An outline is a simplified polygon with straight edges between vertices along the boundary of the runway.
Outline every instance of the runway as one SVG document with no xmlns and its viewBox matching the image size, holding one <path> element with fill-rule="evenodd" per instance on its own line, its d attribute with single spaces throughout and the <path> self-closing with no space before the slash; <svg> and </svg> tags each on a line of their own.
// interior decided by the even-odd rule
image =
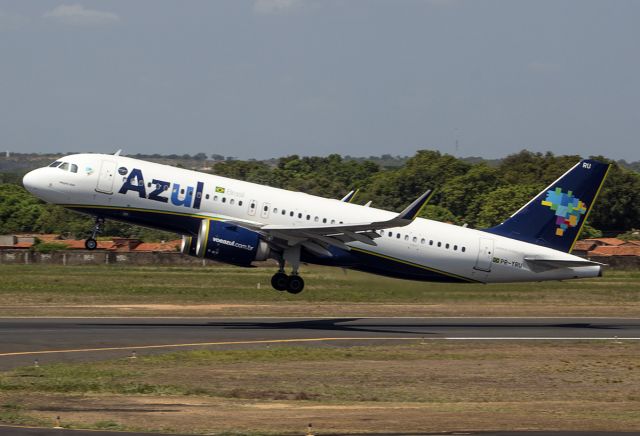
<svg viewBox="0 0 640 436">
<path fill-rule="evenodd" d="M 352 345 L 375 344 L 406 341 L 535 341 L 546 340 L 560 341 L 583 340 L 640 341 L 640 319 L 636 318 L 389 318 L 320 318 L 0 318 L 0 369 L 5 370 L 19 366 L 65 361 L 86 361 L 155 353 L 207 347 L 260 347 L 280 345 Z"/>
</svg>

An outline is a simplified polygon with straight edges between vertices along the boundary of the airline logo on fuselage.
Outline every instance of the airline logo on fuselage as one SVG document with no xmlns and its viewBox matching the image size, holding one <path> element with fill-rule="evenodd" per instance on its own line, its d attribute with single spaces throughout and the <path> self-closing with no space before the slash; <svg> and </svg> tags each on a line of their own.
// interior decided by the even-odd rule
<svg viewBox="0 0 640 436">
<path fill-rule="evenodd" d="M 172 183 L 167 181 L 156 179 L 151 179 L 151 185 L 156 187 L 150 188 L 148 193 L 147 188 L 141 169 L 134 168 L 130 172 L 122 186 L 118 192 L 120 194 L 126 194 L 130 191 L 134 191 L 138 193 L 139 197 L 163 203 L 170 203 L 176 206 L 183 206 L 189 208 L 200 209 L 204 186 L 203 182 L 198 181 L 195 188 L 192 186 L 186 186 L 182 187 L 179 183 Z"/>
</svg>

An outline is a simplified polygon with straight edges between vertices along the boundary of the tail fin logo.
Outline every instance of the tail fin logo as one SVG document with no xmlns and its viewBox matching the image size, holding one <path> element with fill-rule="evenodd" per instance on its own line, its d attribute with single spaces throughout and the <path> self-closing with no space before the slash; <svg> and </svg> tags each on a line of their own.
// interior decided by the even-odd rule
<svg viewBox="0 0 640 436">
<path fill-rule="evenodd" d="M 547 191 L 546 199 L 541 202 L 541 204 L 548 207 L 555 212 L 556 218 L 556 224 L 558 227 L 555 232 L 556 236 L 563 236 L 565 231 L 569 228 L 576 227 L 587 210 L 586 204 L 579 199 L 573 196 L 573 192 L 562 193 L 562 188 L 558 187 L 553 190 Z"/>
</svg>

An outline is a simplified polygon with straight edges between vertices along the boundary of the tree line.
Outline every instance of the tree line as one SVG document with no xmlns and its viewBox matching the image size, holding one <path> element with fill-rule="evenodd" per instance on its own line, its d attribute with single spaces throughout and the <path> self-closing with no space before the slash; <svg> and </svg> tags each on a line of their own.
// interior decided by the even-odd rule
<svg viewBox="0 0 640 436">
<path fill-rule="evenodd" d="M 210 172 L 218 175 L 331 198 L 340 198 L 351 190 L 360 189 L 354 202 L 362 204 L 371 200 L 373 207 L 399 211 L 427 189 L 433 189 L 435 193 L 430 203 L 422 212 L 423 217 L 458 224 L 466 224 L 473 228 L 486 228 L 501 222 L 580 160 L 580 156 L 523 151 L 496 161 L 486 161 L 479 159 L 462 159 L 436 151 L 422 150 L 399 165 L 387 166 L 379 164 L 385 160 L 344 158 L 336 154 L 323 157 L 302 157 L 294 155 L 268 161 L 228 159 L 215 162 Z M 23 233 L 57 233 L 83 237 L 92 226 L 92 218 L 39 201 L 22 188 L 19 175 L 0 172 L 0 234 Z M 585 236 L 614 235 L 640 228 L 640 173 L 597 155 L 595 159 L 614 163 L 587 223 Z M 133 236 L 148 240 L 168 239 L 176 235 L 109 221 L 104 234 L 111 236 Z"/>
</svg>

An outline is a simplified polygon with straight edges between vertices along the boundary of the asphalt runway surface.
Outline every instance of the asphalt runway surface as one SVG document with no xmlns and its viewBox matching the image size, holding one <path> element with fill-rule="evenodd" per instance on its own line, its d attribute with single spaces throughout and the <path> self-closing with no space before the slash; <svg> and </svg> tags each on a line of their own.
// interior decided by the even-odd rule
<svg viewBox="0 0 640 436">
<path fill-rule="evenodd" d="M 469 432 L 433 432 L 417 433 L 413 432 L 409 433 L 367 433 L 359 434 L 349 433 L 349 436 L 450 436 L 461 435 L 494 436 L 627 436 L 640 435 L 640 432 L 610 432 L 588 431 L 499 431 L 493 432 L 489 431 L 475 432 L 471 431 Z M 63 435 L 74 436 L 112 436 L 115 434 L 125 436 L 171 436 L 157 433 L 121 432 L 116 433 L 105 431 L 94 431 L 51 429 L 29 428 L 22 428 L 6 426 L 0 426 L 0 434 L 23 436 L 59 436 Z M 322 433 L 317 436 L 340 436 L 339 434 L 331 433 Z M 180 436 L 175 434 L 173 436 Z"/>
<path fill-rule="evenodd" d="M 144 354 L 206 348 L 232 348 L 263 347 L 283 345 L 367 345 L 400 342 L 443 340 L 458 341 L 559 341 L 582 340 L 640 341 L 640 319 L 636 318 L 394 318 L 383 318 L 115 318 L 0 318 L 0 371 L 20 366 L 65 361 L 86 361 L 122 357 L 140 356 Z"/>
</svg>

